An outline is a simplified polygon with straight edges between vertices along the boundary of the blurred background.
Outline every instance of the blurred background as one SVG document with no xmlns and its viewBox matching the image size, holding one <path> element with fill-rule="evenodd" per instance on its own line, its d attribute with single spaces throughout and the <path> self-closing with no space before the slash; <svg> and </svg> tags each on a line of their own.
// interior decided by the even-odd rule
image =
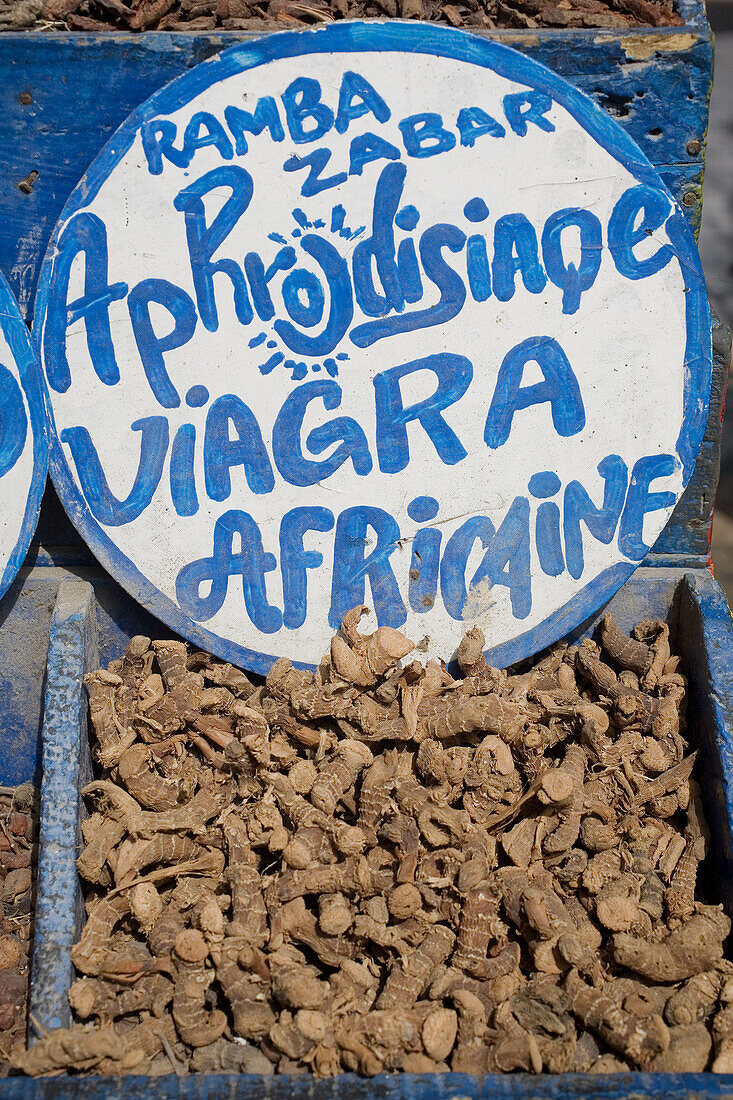
<svg viewBox="0 0 733 1100">
<path fill-rule="evenodd" d="M 716 0 L 708 5 L 708 17 L 715 35 L 715 70 L 710 115 L 703 196 L 703 213 L 700 248 L 711 303 L 725 323 L 733 328 L 733 0 Z M 717 496 L 713 532 L 713 559 L 715 575 L 726 591 L 729 604 L 733 604 L 733 391 L 730 380 L 722 447 L 721 479 Z"/>
</svg>

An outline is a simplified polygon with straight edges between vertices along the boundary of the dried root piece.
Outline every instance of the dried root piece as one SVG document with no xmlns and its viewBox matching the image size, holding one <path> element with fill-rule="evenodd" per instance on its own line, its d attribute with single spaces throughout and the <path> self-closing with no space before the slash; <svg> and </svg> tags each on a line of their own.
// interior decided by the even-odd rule
<svg viewBox="0 0 733 1100">
<path fill-rule="evenodd" d="M 601 633 L 603 647 L 619 668 L 634 671 L 638 676 L 642 676 L 650 669 L 653 659 L 653 653 L 649 646 L 644 642 L 624 634 L 617 625 L 609 613 L 603 618 Z"/>
<path fill-rule="evenodd" d="M 172 1012 L 177 1031 L 182 1041 L 191 1047 L 205 1047 L 220 1037 L 227 1026 L 227 1016 L 217 1008 L 210 1012 L 206 1005 L 206 993 L 215 976 L 213 970 L 207 970 L 204 965 L 208 954 L 208 946 L 203 935 L 194 928 L 180 932 L 175 941 L 174 954 L 176 973 Z"/>
<path fill-rule="evenodd" d="M 723 959 L 723 942 L 730 932 L 731 923 L 721 908 L 704 907 L 677 930 L 671 932 L 660 942 L 650 942 L 627 933 L 619 933 L 613 937 L 613 954 L 617 963 L 653 981 L 674 982 L 683 980 L 711 969 Z"/>
<path fill-rule="evenodd" d="M 58 1029 L 50 1033 L 29 1050 L 11 1056 L 11 1062 L 18 1069 L 31 1076 L 53 1075 L 60 1071 L 72 1069 L 78 1071 L 99 1069 L 100 1063 L 108 1059 L 114 1062 L 116 1073 L 133 1073 L 145 1060 L 145 1052 L 138 1046 L 128 1046 L 112 1027 L 93 1029 L 76 1026 L 69 1029 Z"/>
<path fill-rule="evenodd" d="M 85 676 L 84 681 L 89 695 L 90 717 L 97 743 L 96 757 L 103 767 L 108 768 L 117 764 L 123 752 L 134 743 L 136 736 L 134 729 L 123 725 L 118 718 L 115 703 L 118 689 L 123 686 L 121 678 L 113 673 L 98 670 Z"/>
<path fill-rule="evenodd" d="M 591 1028 L 599 1037 L 641 1069 L 651 1069 L 656 1058 L 668 1049 L 670 1042 L 669 1030 L 660 1016 L 654 1014 L 642 1019 L 620 1008 L 609 994 L 587 986 L 581 979 L 570 974 L 567 985 L 572 1013 L 586 1026 Z"/>
</svg>

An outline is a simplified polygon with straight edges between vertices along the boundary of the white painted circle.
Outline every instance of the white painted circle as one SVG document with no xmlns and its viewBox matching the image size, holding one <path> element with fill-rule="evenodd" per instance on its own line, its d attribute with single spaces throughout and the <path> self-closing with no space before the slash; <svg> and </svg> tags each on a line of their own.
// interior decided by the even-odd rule
<svg viewBox="0 0 733 1100">
<path fill-rule="evenodd" d="M 104 565 L 149 608 L 185 636 L 259 672 L 280 655 L 312 665 L 324 651 L 341 610 L 361 599 L 424 646 L 425 655 L 450 657 L 466 625 L 480 624 L 493 659 L 504 664 L 534 652 L 580 623 L 620 586 L 659 535 L 690 475 L 705 423 L 710 382 L 710 335 L 704 287 L 691 232 L 651 166 L 618 125 L 562 79 L 506 48 L 459 32 L 405 25 L 342 24 L 322 31 L 274 36 L 230 50 L 171 84 L 136 112 L 99 157 L 62 215 L 43 270 L 37 315 L 54 420 L 53 476 L 67 510 Z M 323 333 L 331 309 L 343 320 L 347 311 L 323 265 L 336 255 L 353 299 L 353 319 L 325 349 L 305 354 L 301 341 Z M 129 520 L 124 507 L 138 474 L 143 436 L 161 460 L 150 459 L 151 499 Z M 221 397 L 239 418 L 241 464 L 223 469 Z M 399 410 L 427 400 L 436 389 L 454 396 L 444 408 L 400 426 Z M 211 595 L 216 530 L 231 559 L 219 600 Z M 147 308 L 159 355 L 145 343 L 148 280 L 163 280 L 175 289 Z M 379 180 L 397 199 L 386 230 L 374 227 Z M 208 259 L 203 253 L 238 198 L 243 208 Z M 572 225 L 553 238 L 551 227 L 566 209 L 579 210 L 586 237 Z M 177 326 L 194 329 L 185 345 L 166 348 L 165 337 Z M 401 254 L 400 287 L 415 300 L 399 303 L 390 279 Z M 308 463 L 326 463 L 340 445 L 349 455 L 332 471 Z M 295 508 L 310 525 L 300 541 L 293 533 Z M 575 301 L 569 264 L 580 266 L 582 290 Z M 261 594 L 244 600 L 241 569 Z M 113 358 L 100 350 L 107 315 Z M 96 267 L 80 239 L 97 241 Z M 193 484 L 185 469 L 188 446 L 193 447 Z M 298 612 L 297 586 L 306 584 L 307 602 Z M 382 317 L 368 294 L 386 301 Z M 501 393 L 515 410 L 502 416 Z M 410 331 L 401 319 L 426 319 Z M 268 317 L 263 272 L 274 312 Z M 266 270 L 279 255 L 284 270 Z M 251 553 L 259 537 L 265 558 Z"/>
</svg>

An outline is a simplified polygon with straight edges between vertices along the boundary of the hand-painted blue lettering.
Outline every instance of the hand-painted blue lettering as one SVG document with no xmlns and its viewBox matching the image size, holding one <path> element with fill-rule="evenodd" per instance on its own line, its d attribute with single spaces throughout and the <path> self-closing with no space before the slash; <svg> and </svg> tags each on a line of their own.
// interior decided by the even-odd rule
<svg viewBox="0 0 733 1100">
<path fill-rule="evenodd" d="M 353 318 L 353 298 L 347 262 L 329 241 L 314 234 L 308 234 L 301 239 L 301 248 L 319 264 L 329 289 L 330 307 L 328 320 L 323 330 L 317 335 L 309 336 L 295 328 L 289 321 L 280 318 L 274 322 L 274 329 L 290 350 L 297 354 L 319 358 L 327 355 L 337 346 L 348 330 Z"/>
<path fill-rule="evenodd" d="M 168 373 L 163 353 L 183 347 L 192 338 L 197 322 L 197 315 L 193 301 L 185 291 L 166 280 L 160 279 L 145 279 L 130 290 L 127 302 L 134 336 L 144 371 L 152 392 L 159 404 L 164 408 L 178 408 L 181 403 L 180 397 Z M 157 336 L 150 315 L 150 302 L 163 306 L 174 319 L 173 329 L 164 336 Z"/>
<path fill-rule="evenodd" d="M 409 116 L 399 123 L 399 128 L 402 134 L 403 142 L 408 155 L 417 158 L 427 158 L 452 149 L 456 146 L 456 139 L 455 135 L 443 127 L 441 114 L 426 112 Z"/>
<path fill-rule="evenodd" d="M 490 213 L 489 208 L 484 199 L 478 196 L 476 196 L 466 202 L 463 209 L 463 213 L 467 220 L 473 223 L 479 223 L 487 219 Z"/>
<path fill-rule="evenodd" d="M 292 268 L 296 262 L 296 256 L 295 249 L 291 246 L 283 246 L 277 253 L 272 263 L 265 269 L 264 264 L 258 253 L 253 252 L 246 254 L 244 262 L 244 268 L 251 291 L 253 305 L 260 319 L 264 321 L 271 320 L 275 312 L 275 308 L 269 290 L 269 284 L 277 273 Z"/>
<path fill-rule="evenodd" d="M 71 376 L 66 350 L 67 329 L 80 318 L 84 320 L 88 351 L 97 377 L 106 385 L 114 385 L 119 382 L 120 374 L 110 330 L 109 307 L 111 302 L 124 298 L 128 289 L 127 283 L 108 284 L 108 252 L 106 228 L 102 220 L 94 214 L 83 212 L 74 217 L 66 226 L 57 243 L 57 253 L 54 260 L 44 330 L 44 358 L 48 383 L 58 393 L 65 393 L 71 384 Z M 69 303 L 68 298 L 72 265 L 80 253 L 84 253 L 84 296 Z"/>
<path fill-rule="evenodd" d="M 504 96 L 502 102 L 505 115 L 513 132 L 521 137 L 525 136 L 530 122 L 545 132 L 554 132 L 555 126 L 550 120 L 544 117 L 553 106 L 553 102 L 550 96 L 537 90 L 533 90 L 528 92 L 514 93 Z"/>
<path fill-rule="evenodd" d="M 442 534 L 438 528 L 421 528 L 416 533 L 412 542 L 412 553 L 409 574 L 408 601 L 412 610 L 419 614 L 424 614 L 431 610 L 437 598 Z"/>
<path fill-rule="evenodd" d="M 368 133 L 355 137 L 350 144 L 349 156 L 350 160 L 349 169 L 349 175 L 362 175 L 363 169 L 366 164 L 382 159 L 391 160 L 399 160 L 401 155 L 400 151 L 395 145 L 372 133 Z"/>
<path fill-rule="evenodd" d="M 406 237 L 399 244 L 397 254 L 397 265 L 398 277 L 405 302 L 411 304 L 415 303 L 423 297 L 423 285 L 414 243 L 412 237 Z"/>
<path fill-rule="evenodd" d="M 553 424 L 559 436 L 566 437 L 577 434 L 585 426 L 585 411 L 578 381 L 565 353 L 557 341 L 549 336 L 527 338 L 508 352 L 501 365 L 485 425 L 484 440 L 488 447 L 497 448 L 505 443 L 509 437 L 515 412 L 538 404 L 550 402 Z M 525 366 L 534 361 L 539 367 L 545 380 L 525 387 L 521 385 Z"/>
<path fill-rule="evenodd" d="M 340 88 L 335 124 L 336 132 L 344 134 L 352 121 L 371 112 L 379 122 L 383 123 L 389 120 L 391 113 L 385 101 L 362 75 L 352 71 L 346 71 L 343 75 Z"/>
<path fill-rule="evenodd" d="M 429 496 L 418 496 L 411 501 L 407 506 L 407 513 L 410 519 L 417 523 L 425 523 L 436 518 L 439 510 L 439 503 L 436 498 Z"/>
<path fill-rule="evenodd" d="M 364 476 L 371 472 L 373 463 L 364 431 L 356 421 L 349 417 L 340 417 L 312 429 L 305 441 L 306 450 L 315 455 L 321 454 L 338 441 L 340 445 L 323 461 L 314 461 L 304 457 L 301 439 L 304 419 L 309 405 L 313 400 L 322 399 L 325 409 L 332 411 L 340 406 L 342 394 L 340 386 L 331 380 L 321 379 L 299 386 L 287 397 L 275 421 L 272 444 L 275 463 L 282 477 L 290 484 L 301 487 L 308 486 L 324 481 L 350 458 L 357 475 Z"/>
<path fill-rule="evenodd" d="M 320 282 L 313 273 L 304 269 L 295 269 L 283 280 L 282 291 L 283 302 L 290 317 L 295 324 L 305 328 L 313 328 L 322 320 L 325 302 L 324 292 Z"/>
<path fill-rule="evenodd" d="M 267 634 L 276 633 L 282 626 L 282 612 L 267 601 L 265 574 L 274 570 L 277 564 L 274 555 L 264 551 L 261 534 L 257 524 L 249 514 L 238 510 L 226 511 L 217 521 L 214 528 L 213 555 L 190 563 L 181 569 L 176 580 L 176 597 L 183 612 L 195 621 L 202 622 L 212 618 L 222 607 L 227 595 L 229 577 L 241 575 L 246 612 L 256 629 Z M 201 586 L 210 587 L 209 595 L 200 596 Z M 235 539 L 242 548 L 235 552 L 234 547 Z"/>
<path fill-rule="evenodd" d="M 576 581 L 582 576 L 584 565 L 583 538 L 580 525 L 584 524 L 595 539 L 606 545 L 612 541 L 623 509 L 628 481 L 628 469 L 626 463 L 617 455 L 609 455 L 598 464 L 597 471 L 605 481 L 602 507 L 596 507 L 583 485 L 577 480 L 570 482 L 565 489 L 563 505 L 563 531 L 568 572 Z"/>
<path fill-rule="evenodd" d="M 408 601 L 412 609 L 419 614 L 427 613 L 434 605 L 437 596 L 442 532 L 436 527 L 421 528 L 416 532 L 412 540 L 412 551 L 409 575 Z M 426 523 L 436 518 L 439 510 L 439 500 L 429 496 L 420 496 L 413 499 L 407 506 L 407 514 L 415 523 Z"/>
<path fill-rule="evenodd" d="M 655 274 L 666 266 L 672 259 L 674 254 L 669 245 L 662 245 L 651 255 L 639 260 L 634 253 L 634 248 L 642 242 L 648 241 L 665 223 L 671 212 L 671 204 L 667 195 L 662 191 L 647 185 L 639 185 L 629 189 L 618 199 L 610 216 L 608 230 L 608 245 L 616 267 L 622 276 L 632 280 L 638 280 Z"/>
<path fill-rule="evenodd" d="M 460 144 L 465 147 L 473 147 L 477 139 L 484 135 L 488 135 L 500 138 L 505 136 L 506 131 L 504 126 L 480 107 L 468 107 L 460 110 L 457 119 L 457 126 L 460 136 Z"/>
<path fill-rule="evenodd" d="M 454 620 L 462 621 L 468 593 L 465 575 L 469 557 L 477 540 L 479 540 L 483 549 L 487 550 L 496 532 L 493 524 L 489 518 L 484 516 L 472 516 L 453 533 L 447 542 L 440 566 L 440 582 L 442 599 L 447 612 Z"/>
<path fill-rule="evenodd" d="M 520 213 L 515 213 L 502 216 L 497 220 L 494 231 L 493 282 L 494 292 L 499 301 L 509 301 L 515 293 L 515 273 L 520 272 L 526 290 L 534 294 L 541 293 L 546 284 L 546 277 L 539 259 L 537 236 L 534 228 L 525 215 Z"/>
<path fill-rule="evenodd" d="M 256 417 L 250 408 L 235 394 L 225 394 L 214 401 L 208 410 L 204 440 L 204 462 L 206 489 L 209 498 L 219 502 L 228 499 L 231 493 L 230 468 L 242 465 L 249 490 L 256 494 L 267 494 L 274 488 L 274 474 Z M 230 434 L 230 423 L 236 434 L 233 440 Z"/>
<path fill-rule="evenodd" d="M 445 247 L 456 254 L 462 250 L 466 241 L 466 234 L 455 226 L 439 222 L 425 231 L 420 240 L 420 256 L 425 274 L 440 290 L 440 299 L 435 305 L 426 309 L 364 323 L 354 328 L 350 334 L 351 341 L 359 348 L 366 348 L 381 339 L 403 332 L 413 331 L 446 323 L 459 314 L 465 302 L 466 292 L 464 282 L 458 273 L 445 262 L 442 252 Z"/>
<path fill-rule="evenodd" d="M 548 217 L 542 233 L 542 251 L 546 273 L 552 283 L 563 291 L 562 310 L 565 315 L 575 313 L 579 307 L 582 293 L 592 288 L 598 274 L 602 259 L 602 229 L 600 221 L 591 211 L 575 207 L 559 210 Z M 580 236 L 580 264 L 565 261 L 562 244 L 562 232 L 569 227 L 578 228 Z"/>
<path fill-rule="evenodd" d="M 283 167 L 284 172 L 293 172 L 309 168 L 309 174 L 301 188 L 301 196 L 306 197 L 312 197 L 326 190 L 340 185 L 347 180 L 347 173 L 343 171 L 325 178 L 321 178 L 321 174 L 331 158 L 331 150 L 322 148 L 303 155 L 293 155 L 284 162 Z"/>
<path fill-rule="evenodd" d="M 676 462 L 672 454 L 659 454 L 641 458 L 634 464 L 619 528 L 618 546 L 622 554 L 634 561 L 641 561 L 652 548 L 643 541 L 643 529 L 644 517 L 647 513 L 672 507 L 676 501 L 675 493 L 669 490 L 650 492 L 650 483 L 658 478 L 671 476 L 675 472 Z"/>
<path fill-rule="evenodd" d="M 213 278 L 216 273 L 227 274 L 233 285 L 235 310 L 241 325 L 249 324 L 253 318 L 243 271 L 234 260 L 225 258 L 213 262 L 211 258 L 249 206 L 254 190 L 252 176 L 240 166 L 228 165 L 209 171 L 193 183 L 180 191 L 173 201 L 176 209 L 184 213 L 189 258 L 199 314 L 204 327 L 210 332 L 218 329 L 218 317 Z M 203 196 L 220 187 L 228 187 L 232 192 L 210 224 L 206 226 L 206 215 Z"/>
<path fill-rule="evenodd" d="M 205 386 L 197 384 L 189 388 L 185 396 L 186 404 L 192 408 L 199 408 L 204 406 L 209 399 L 209 391 Z"/>
<path fill-rule="evenodd" d="M 329 532 L 334 526 L 334 514 L 326 507 L 296 507 L 285 514 L 281 521 L 279 537 L 284 609 L 283 614 L 283 625 L 288 629 L 297 629 L 305 623 L 307 615 L 307 570 L 318 568 L 323 562 L 323 554 L 316 550 L 305 550 L 303 540 L 306 531 Z"/>
<path fill-rule="evenodd" d="M 420 211 L 412 204 L 407 204 L 398 210 L 394 217 L 394 221 L 397 226 L 407 232 L 412 232 L 416 227 L 420 219 Z"/>
<path fill-rule="evenodd" d="M 528 483 L 528 488 L 531 495 L 538 499 L 544 499 L 549 498 L 557 494 L 561 487 L 561 481 L 557 474 L 553 471 L 541 471 L 532 475 Z"/>
<path fill-rule="evenodd" d="M 375 188 L 372 215 L 372 232 L 370 236 L 358 244 L 354 250 L 352 265 L 355 297 L 360 308 L 367 316 L 380 317 L 394 310 L 401 311 L 404 307 L 404 298 L 395 256 L 394 220 L 400 205 L 407 170 L 405 164 L 397 163 L 385 166 L 380 175 Z M 374 259 L 384 295 L 379 294 L 375 288 L 372 265 Z"/>
<path fill-rule="evenodd" d="M 22 393 L 17 381 L 8 368 L 0 363 L 0 478 L 12 469 L 23 452 L 27 435 L 28 420 Z"/>
<path fill-rule="evenodd" d="M 88 430 L 82 426 L 64 428 L 60 433 L 60 439 L 69 446 L 82 493 L 94 518 L 103 526 L 121 526 L 136 520 L 150 503 L 161 479 L 169 442 L 169 427 L 167 417 L 151 415 L 131 423 L 131 430 L 141 432 L 141 454 L 133 485 L 127 497 L 121 500 L 111 492 L 96 450 Z"/>
<path fill-rule="evenodd" d="M 286 121 L 291 138 L 296 144 L 300 144 L 321 140 L 334 124 L 334 116 L 332 110 L 321 101 L 321 86 L 317 80 L 307 77 L 299 77 L 289 85 L 281 95 L 286 114 Z"/>
<path fill-rule="evenodd" d="M 537 550 L 540 567 L 547 576 L 559 576 L 565 569 L 560 529 L 560 508 L 553 502 L 544 502 L 538 507 L 536 521 L 536 540 Z"/>
<path fill-rule="evenodd" d="M 199 149 L 211 146 L 215 147 L 223 159 L 232 160 L 234 153 L 231 142 L 221 122 L 212 113 L 201 111 L 193 115 L 186 126 L 183 141 L 183 155 L 186 167 L 190 164 L 195 154 Z"/>
<path fill-rule="evenodd" d="M 176 124 L 169 120 L 153 120 L 144 123 L 141 128 L 141 136 L 143 148 L 146 158 L 149 172 L 154 175 L 160 175 L 163 170 L 163 157 L 176 166 L 183 168 L 187 167 L 188 161 L 183 151 L 176 148 L 173 144 L 177 135 Z"/>
<path fill-rule="evenodd" d="M 247 133 L 258 136 L 267 128 L 272 141 L 279 142 L 284 141 L 285 135 L 276 102 L 271 96 L 265 96 L 258 99 L 257 105 L 253 113 L 244 110 L 234 105 L 228 105 L 224 112 L 226 122 L 235 140 L 235 151 L 238 156 L 246 155 L 248 148 Z"/>
<path fill-rule="evenodd" d="M 495 585 L 504 586 L 509 589 L 511 610 L 514 617 L 521 620 L 530 614 L 532 602 L 530 539 L 529 523 L 530 519 L 530 505 L 527 498 L 518 495 L 514 500 L 491 542 L 472 579 L 471 590 L 486 582 L 488 591 Z"/>
<path fill-rule="evenodd" d="M 383 473 L 397 473 L 406 468 L 410 459 L 407 426 L 411 421 L 418 421 L 430 439 L 442 461 L 447 465 L 453 465 L 465 458 L 467 452 L 457 435 L 442 416 L 443 411 L 456 402 L 466 393 L 473 376 L 473 366 L 465 356 L 445 352 L 414 360 L 381 372 L 374 379 L 376 415 L 376 433 L 379 467 Z M 411 405 L 404 406 L 400 385 L 402 378 L 422 371 L 432 372 L 438 381 L 435 391 L 428 397 Z"/>
<path fill-rule="evenodd" d="M 466 248 L 468 282 L 472 296 L 476 302 L 485 302 L 491 295 L 491 273 L 485 238 L 477 233 L 468 237 Z"/>
<path fill-rule="evenodd" d="M 171 499 L 177 515 L 184 517 L 194 516 L 198 511 L 199 503 L 196 489 L 194 468 L 196 433 L 195 424 L 185 423 L 178 428 L 171 447 L 170 466 L 170 481 Z"/>
<path fill-rule="evenodd" d="M 329 626 L 338 629 L 345 614 L 355 606 L 365 602 L 366 578 L 370 581 L 372 603 L 379 624 L 398 628 L 406 622 L 407 614 L 389 558 L 397 548 L 400 537 L 399 525 L 389 513 L 377 507 L 364 506 L 345 509 L 337 520 L 334 542 L 334 561 Z M 376 533 L 376 543 L 370 553 L 365 552 L 373 540 L 367 536 L 370 530 Z"/>
<path fill-rule="evenodd" d="M 530 507 L 527 498 L 516 497 L 497 532 L 488 517 L 473 516 L 454 532 L 446 545 L 440 568 L 441 595 L 446 609 L 452 618 L 461 621 L 468 615 L 475 616 L 479 613 L 473 601 L 489 606 L 491 589 L 495 584 L 509 588 L 512 613 L 515 618 L 524 619 L 530 613 L 532 601 L 529 526 Z M 467 587 L 465 574 L 471 552 L 477 538 L 486 552 Z M 471 606 L 467 607 L 468 597 L 472 598 Z"/>
</svg>

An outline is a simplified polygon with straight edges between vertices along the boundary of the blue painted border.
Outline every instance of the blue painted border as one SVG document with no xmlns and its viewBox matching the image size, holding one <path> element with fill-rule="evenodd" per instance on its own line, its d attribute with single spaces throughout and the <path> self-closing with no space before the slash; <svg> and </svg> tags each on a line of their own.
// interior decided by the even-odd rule
<svg viewBox="0 0 733 1100">
<path fill-rule="evenodd" d="M 0 578 L 0 598 L 5 594 L 21 567 L 36 529 L 48 468 L 49 451 L 45 389 L 39 357 L 16 301 L 4 277 L 0 272 L 0 326 L 11 351 L 28 408 L 33 450 L 33 474 L 19 534 Z"/>
<path fill-rule="evenodd" d="M 677 445 L 683 471 L 683 487 L 689 481 L 707 418 L 712 371 L 712 354 L 709 309 L 702 270 L 692 234 L 679 207 L 640 148 L 607 113 L 567 81 L 539 63 L 498 42 L 461 31 L 430 24 L 390 20 L 386 22 L 343 22 L 312 30 L 272 34 L 227 49 L 160 89 L 128 117 L 97 157 L 65 205 L 51 239 L 40 274 L 35 309 L 34 333 L 40 345 L 46 313 L 52 267 L 57 241 L 66 221 L 90 202 L 132 144 L 142 123 L 181 108 L 216 82 L 275 60 L 314 53 L 403 52 L 441 56 L 492 70 L 506 78 L 547 93 L 567 110 L 586 131 L 640 182 L 665 192 L 676 211 L 667 224 L 675 229 L 673 247 L 688 282 L 683 423 Z M 70 518 L 99 561 L 133 597 L 180 634 L 229 661 L 264 674 L 276 657 L 249 649 L 215 635 L 190 619 L 141 574 L 92 516 L 73 479 L 56 432 L 50 401 L 49 418 L 51 431 L 50 472 L 60 498 Z M 637 565 L 623 562 L 596 577 L 560 609 L 532 630 L 489 652 L 504 663 L 528 656 L 584 621 L 616 591 Z M 296 667 L 315 667 L 295 660 Z"/>
</svg>

